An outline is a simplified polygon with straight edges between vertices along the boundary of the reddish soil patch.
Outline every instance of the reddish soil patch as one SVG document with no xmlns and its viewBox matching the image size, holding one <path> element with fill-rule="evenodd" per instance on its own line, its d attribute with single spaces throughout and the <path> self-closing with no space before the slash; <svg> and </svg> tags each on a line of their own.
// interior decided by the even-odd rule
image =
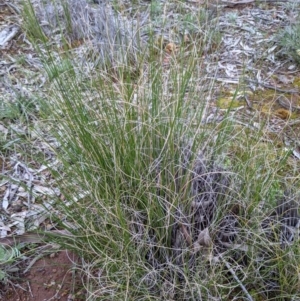
<svg viewBox="0 0 300 301">
<path fill-rule="evenodd" d="M 84 296 L 80 288 L 80 278 L 74 269 L 75 265 L 78 260 L 77 256 L 67 251 L 63 251 L 51 256 L 46 256 L 38 260 L 22 278 L 17 281 L 12 279 L 12 284 L 0 287 L 0 300 L 7 301 L 54 301 L 58 300 L 63 301 L 71 301 L 84 300 Z"/>
</svg>

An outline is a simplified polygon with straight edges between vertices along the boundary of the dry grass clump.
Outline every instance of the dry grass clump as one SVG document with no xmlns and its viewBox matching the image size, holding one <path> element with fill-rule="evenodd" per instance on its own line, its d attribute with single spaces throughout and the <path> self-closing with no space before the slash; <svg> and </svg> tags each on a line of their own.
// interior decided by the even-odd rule
<svg viewBox="0 0 300 301">
<path fill-rule="evenodd" d="M 168 208 L 164 210 L 167 221 L 172 221 L 166 227 L 170 228 L 170 244 L 166 246 L 159 243 L 156 229 L 147 230 L 145 226 L 146 219 L 140 219 L 136 214 L 131 220 L 134 226 L 131 233 L 138 248 L 147 250 L 144 257 L 156 273 L 147 273 L 146 282 L 152 295 L 161 295 L 165 298 L 175 300 L 202 300 L 201 293 L 193 295 L 191 288 L 202 291 L 197 285 L 205 285 L 208 290 L 210 281 L 220 281 L 219 285 L 229 285 L 228 280 L 235 288 L 236 295 L 240 292 L 247 296 L 247 300 L 256 300 L 248 293 L 255 289 L 256 294 L 275 300 L 280 300 L 285 292 L 287 282 L 292 280 L 296 286 L 291 291 L 297 290 L 299 283 L 292 275 L 298 269 L 294 267 L 292 273 L 285 268 L 278 268 L 289 252 L 299 245 L 298 234 L 300 222 L 299 207 L 299 200 L 295 200 L 292 194 L 288 194 L 277 198 L 277 205 L 272 212 L 266 213 L 267 207 L 259 210 L 260 217 L 256 217 L 258 224 L 254 225 L 245 202 L 239 199 L 238 186 L 238 181 L 233 174 L 218 166 L 213 159 L 209 160 L 202 152 L 193 157 L 186 146 L 182 152 L 181 165 L 182 170 L 176 172 L 176 191 L 180 191 L 190 181 L 190 192 L 182 194 L 186 197 L 173 212 Z M 246 278 L 239 279 L 242 272 Z M 163 203 L 168 207 L 166 198 Z M 231 288 L 226 291 L 231 295 Z M 191 171 L 187 166 L 193 166 Z M 194 283 L 198 278 L 199 284 Z M 212 296 L 207 300 L 213 300 Z"/>
<path fill-rule="evenodd" d="M 103 3 L 93 6 L 85 0 L 49 1 L 36 0 L 36 1 L 25 2 L 24 7 L 27 17 L 25 23 L 28 33 L 32 37 L 44 41 L 51 38 L 58 45 L 63 46 L 64 43 L 72 47 L 86 43 L 89 51 L 85 55 L 92 55 L 94 63 L 100 62 L 101 64 L 120 65 L 131 63 L 132 64 L 139 64 L 138 57 L 143 51 L 142 40 L 140 34 L 141 27 L 146 20 L 140 20 L 140 24 L 130 21 L 114 10 L 111 5 Z M 144 18 L 148 17 L 145 14 Z"/>
</svg>

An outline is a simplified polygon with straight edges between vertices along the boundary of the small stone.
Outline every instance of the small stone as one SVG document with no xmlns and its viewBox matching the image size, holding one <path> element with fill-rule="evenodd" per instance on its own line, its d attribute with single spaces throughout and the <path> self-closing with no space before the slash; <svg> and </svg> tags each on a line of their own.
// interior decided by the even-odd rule
<svg viewBox="0 0 300 301">
<path fill-rule="evenodd" d="M 52 253 L 48 256 L 51 258 L 55 258 L 56 257 L 56 253 Z"/>
</svg>

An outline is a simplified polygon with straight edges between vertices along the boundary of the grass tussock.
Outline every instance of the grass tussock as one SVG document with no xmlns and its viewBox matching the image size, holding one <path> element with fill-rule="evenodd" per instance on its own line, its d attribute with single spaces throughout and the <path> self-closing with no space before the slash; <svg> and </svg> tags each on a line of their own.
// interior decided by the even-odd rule
<svg viewBox="0 0 300 301">
<path fill-rule="evenodd" d="M 106 68 L 97 69 L 97 77 L 92 71 L 90 80 L 84 67 L 69 56 L 51 53 L 48 43 L 38 45 L 41 27 L 30 34 L 42 51 L 45 71 L 50 79 L 47 98 L 40 102 L 41 110 L 48 133 L 57 140 L 59 146 L 54 151 L 61 164 L 52 169 L 63 197 L 56 201 L 53 217 L 58 229 L 67 229 L 71 235 L 60 236 L 54 235 L 49 238 L 77 252 L 87 261 L 83 268 L 86 273 L 85 284 L 89 300 L 263 300 L 292 300 L 299 292 L 299 243 L 297 231 L 299 227 L 298 200 L 294 194 L 285 192 L 285 183 L 278 173 L 285 164 L 287 153 L 282 151 L 280 159 L 275 158 L 279 151 L 272 147 L 265 147 L 263 129 L 256 131 L 241 128 L 226 116 L 221 123 L 212 125 L 203 123 L 208 104 L 193 88 L 199 59 L 193 51 L 187 61 L 172 59 L 167 72 L 158 60 L 138 61 L 146 68 L 134 78 L 120 69 L 117 83 Z M 63 26 L 73 34 L 85 36 L 90 27 L 78 29 L 71 9 Z M 115 48 L 116 41 L 111 39 L 105 28 L 101 31 Z M 66 14 L 64 4 L 58 7 Z M 73 1 L 80 6 L 82 1 Z M 114 51 L 108 53 L 115 58 Z M 144 53 L 139 59 L 147 57 Z M 195 107 L 195 99 L 199 100 Z"/>
</svg>

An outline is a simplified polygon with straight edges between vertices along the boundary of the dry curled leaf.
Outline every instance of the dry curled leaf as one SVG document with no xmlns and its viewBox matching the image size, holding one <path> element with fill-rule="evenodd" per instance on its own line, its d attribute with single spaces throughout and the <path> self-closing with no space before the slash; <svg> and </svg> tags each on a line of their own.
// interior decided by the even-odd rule
<svg viewBox="0 0 300 301">
<path fill-rule="evenodd" d="M 198 236 L 197 241 L 198 242 L 200 246 L 205 246 L 207 247 L 211 245 L 212 241 L 211 237 L 210 236 L 208 228 L 206 228 L 200 232 Z"/>
<path fill-rule="evenodd" d="M 177 48 L 175 43 L 168 43 L 165 48 L 165 51 L 169 54 L 174 54 L 176 52 Z"/>
<path fill-rule="evenodd" d="M 276 109 L 275 114 L 276 116 L 284 120 L 286 120 L 290 118 L 291 116 L 291 111 L 284 109 L 281 108 L 277 110 Z"/>
</svg>

